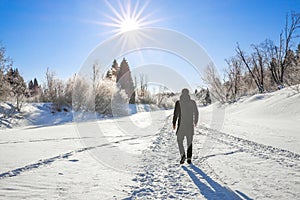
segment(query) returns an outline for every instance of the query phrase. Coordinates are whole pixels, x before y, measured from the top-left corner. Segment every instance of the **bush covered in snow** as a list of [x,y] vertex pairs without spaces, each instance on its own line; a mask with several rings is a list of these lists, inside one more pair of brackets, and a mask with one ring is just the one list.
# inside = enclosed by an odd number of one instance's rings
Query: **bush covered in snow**
[[128,114],[127,109],[128,96],[126,95],[125,91],[117,87],[116,83],[110,80],[106,79],[103,79],[97,86],[95,92],[95,111],[99,113],[107,115],[107,114],[111,114],[120,116]]

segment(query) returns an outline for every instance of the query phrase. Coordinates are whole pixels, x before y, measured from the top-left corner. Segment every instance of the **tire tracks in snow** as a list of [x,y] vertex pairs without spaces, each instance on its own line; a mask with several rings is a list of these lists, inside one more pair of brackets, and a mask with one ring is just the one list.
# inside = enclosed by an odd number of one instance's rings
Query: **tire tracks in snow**
[[262,158],[267,160],[271,160],[275,161],[279,164],[286,167],[296,168],[300,171],[300,155],[296,153],[283,149],[254,142],[250,140],[245,139],[225,133],[221,132],[217,130],[208,128],[201,125],[196,131],[198,134],[206,136],[216,141],[238,149],[237,151],[233,151],[232,153],[239,152],[243,152],[252,154],[254,156]]

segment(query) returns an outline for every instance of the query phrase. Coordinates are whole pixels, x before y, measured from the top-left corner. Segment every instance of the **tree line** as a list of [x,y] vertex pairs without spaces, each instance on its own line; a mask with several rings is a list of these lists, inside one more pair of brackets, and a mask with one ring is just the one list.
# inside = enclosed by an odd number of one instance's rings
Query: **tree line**
[[[170,108],[174,106],[175,98],[169,98],[174,96],[163,86],[159,87],[158,93],[150,93],[148,86],[148,80],[147,76],[143,74],[139,74],[139,77],[133,76],[132,74],[127,60],[123,58],[119,65],[116,59],[113,61],[111,66],[107,71],[103,77],[100,77],[98,64],[96,62],[92,67],[92,72],[89,80],[85,75],[83,76],[77,75],[73,84],[73,97],[72,101],[74,110],[89,111],[95,111],[101,114],[109,115],[113,114],[115,116],[128,114],[128,104],[147,104],[154,105],[165,108]],[[83,96],[82,91],[86,91]]]
[[129,65],[125,57],[119,64],[115,59],[111,66],[107,71],[104,77],[101,77],[99,66],[96,62],[92,67],[92,71],[88,77],[83,77],[77,74],[64,81],[56,77],[55,72],[47,68],[45,75],[45,81],[40,85],[35,77],[26,84],[18,69],[14,67],[12,60],[6,53],[6,49],[1,45],[0,52],[0,101],[6,101],[15,102],[16,110],[20,112],[23,102],[51,102],[54,112],[72,109],[75,111],[94,111],[106,115],[113,114],[113,110],[120,113],[126,110],[125,105],[139,103],[156,104],[161,107],[165,107],[169,108],[173,106],[175,100],[169,101],[170,94],[161,86],[158,94],[152,94],[148,89],[148,80],[146,75],[141,74],[133,79],[131,73]]
[[211,63],[205,68],[203,77],[202,78],[209,87],[213,98],[223,103],[236,101],[240,97],[246,95],[257,93],[271,92],[289,86],[291,86],[300,93],[299,83],[300,85],[300,42],[295,48],[295,39],[299,38],[298,30],[300,29],[300,14],[292,13],[286,16],[286,21],[285,26],[279,36],[279,41],[277,44],[271,40],[267,39],[259,44],[251,44],[251,52],[244,52],[238,43],[235,50],[237,54],[226,60],[227,65],[224,70],[223,80],[218,74],[216,67]]

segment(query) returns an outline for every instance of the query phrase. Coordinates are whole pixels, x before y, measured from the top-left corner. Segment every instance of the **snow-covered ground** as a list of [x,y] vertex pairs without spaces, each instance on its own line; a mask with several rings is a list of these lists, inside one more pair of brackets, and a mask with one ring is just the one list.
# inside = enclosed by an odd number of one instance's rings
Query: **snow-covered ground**
[[60,112],[54,112],[50,103],[24,103],[20,112],[15,111],[13,104],[0,102],[0,129],[21,127],[30,126],[51,126],[55,125],[62,124],[73,121],[73,114],[66,108],[67,110]]
[[[32,105],[26,118],[31,120],[16,128],[0,130],[0,199],[136,199],[300,199],[300,151],[299,147],[300,113],[300,94],[294,94],[288,88],[277,92],[246,97],[236,103],[220,107],[216,105],[200,108],[200,123],[195,131],[193,165],[179,165],[179,155],[174,132],[171,128],[172,111],[139,112],[131,116],[114,119],[106,119],[84,122],[73,122],[71,113],[49,114],[43,105]],[[138,108],[137,110],[147,111],[147,109]]]
[[222,131],[233,134],[240,137],[252,140],[253,141],[272,146],[289,150],[294,152],[300,154],[300,148],[299,144],[300,138],[300,95],[295,93],[289,88],[272,93],[253,96],[237,103],[227,107],[225,120]]

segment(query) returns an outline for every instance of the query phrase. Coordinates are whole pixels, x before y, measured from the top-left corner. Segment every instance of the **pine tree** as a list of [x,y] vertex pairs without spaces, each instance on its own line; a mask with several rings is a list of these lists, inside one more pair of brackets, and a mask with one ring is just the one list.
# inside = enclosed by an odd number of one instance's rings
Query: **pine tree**
[[112,69],[114,73],[114,74],[112,75],[117,76],[117,74],[120,69],[120,68],[116,60],[117,59],[114,59],[112,67]]
[[40,92],[40,88],[38,82],[36,78],[34,78],[33,86],[34,94],[34,95],[38,95]]
[[119,67],[117,62],[115,58],[111,67],[107,72],[106,77],[107,78],[115,82],[117,81],[117,75],[120,69],[120,67]]
[[29,81],[28,86],[28,96],[33,97],[38,95],[39,93],[40,95],[40,88],[39,86],[36,78],[35,77],[33,81],[31,80]]
[[28,89],[31,90],[33,89],[34,85],[33,86],[33,81],[31,79],[30,82],[28,84]]
[[120,68],[117,74],[117,84],[120,88],[125,90],[125,92],[128,96],[129,98],[129,102],[130,104],[134,104],[135,102],[135,95],[134,86],[131,74],[128,63],[124,57],[120,65]]
[[209,89],[207,88],[206,92],[205,101],[206,105],[211,104],[211,99]]
[[34,89],[33,91],[34,85],[32,80],[30,80],[28,84],[28,89],[29,93],[28,96],[32,97],[34,94]]
[[21,103],[23,98],[25,94],[26,88],[26,84],[23,78],[19,73],[18,69],[17,68],[15,69],[10,68],[7,73],[6,75],[6,79],[8,82],[10,86],[11,90],[11,96],[15,98],[16,100],[16,107],[19,112],[21,108]]

